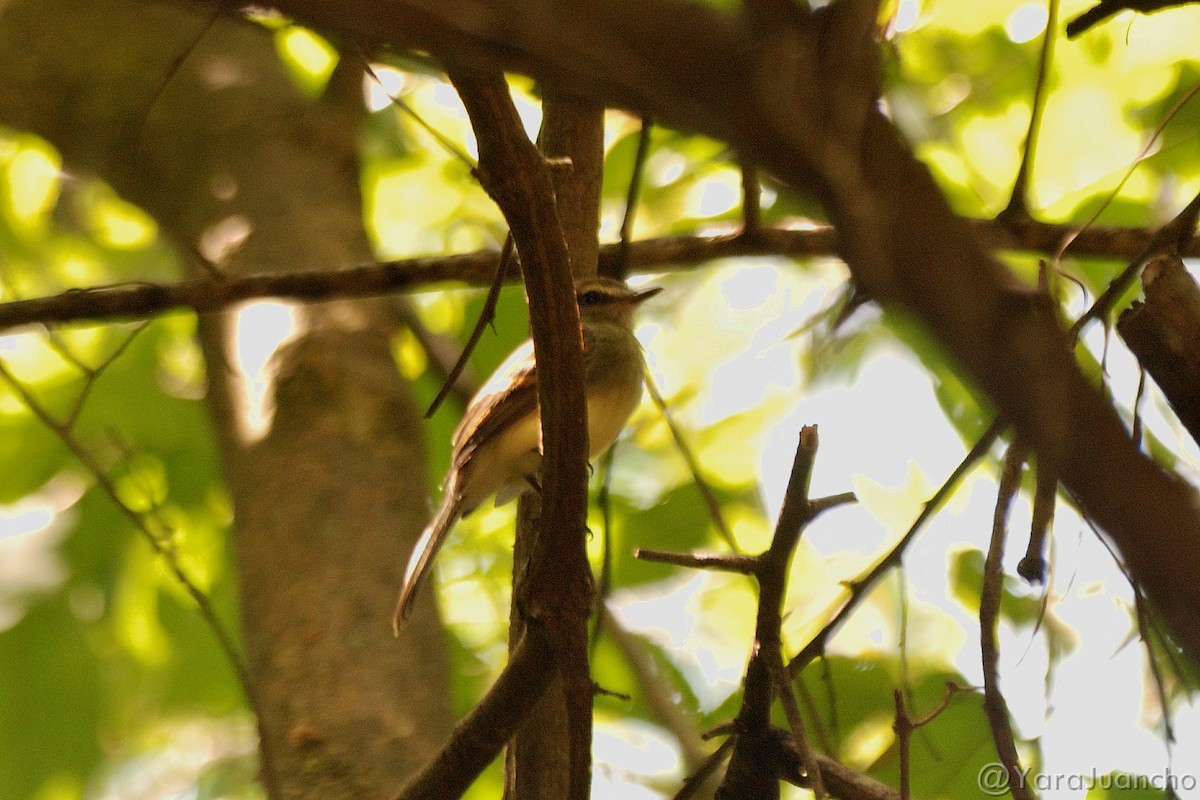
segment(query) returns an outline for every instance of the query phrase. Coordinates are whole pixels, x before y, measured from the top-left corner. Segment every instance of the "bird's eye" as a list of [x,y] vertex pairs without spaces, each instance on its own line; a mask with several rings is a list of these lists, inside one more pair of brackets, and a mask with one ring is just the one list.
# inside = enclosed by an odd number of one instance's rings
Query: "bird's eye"
[[580,295],[577,300],[578,305],[583,306],[600,304],[603,300],[604,296],[602,292],[594,290],[590,290]]

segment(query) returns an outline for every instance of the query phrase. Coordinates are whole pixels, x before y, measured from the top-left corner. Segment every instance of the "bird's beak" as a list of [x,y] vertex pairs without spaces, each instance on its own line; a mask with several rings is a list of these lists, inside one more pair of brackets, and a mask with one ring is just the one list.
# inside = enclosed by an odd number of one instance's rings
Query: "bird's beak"
[[662,287],[652,287],[635,294],[631,297],[631,301],[634,305],[638,305],[652,297],[658,294],[662,291]]

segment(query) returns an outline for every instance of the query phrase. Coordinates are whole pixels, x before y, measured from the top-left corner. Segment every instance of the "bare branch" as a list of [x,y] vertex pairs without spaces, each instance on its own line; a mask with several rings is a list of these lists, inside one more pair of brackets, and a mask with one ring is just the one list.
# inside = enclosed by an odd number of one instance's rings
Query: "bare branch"
[[1096,5],[1071,20],[1066,27],[1067,38],[1074,38],[1089,30],[1110,17],[1128,9],[1145,15],[1173,7],[1194,4],[1197,0],[1100,0]]
[[1016,750],[1007,704],[999,687],[999,652],[996,638],[1003,589],[1004,571],[1001,563],[1007,534],[1007,519],[1012,500],[1020,489],[1021,473],[1029,451],[1019,439],[1011,444],[1007,452],[999,484],[990,545],[985,562],[979,614],[984,685],[984,706],[999,760],[1008,773],[1007,787],[1016,800],[1033,800],[1034,796],[1025,779],[1025,773]]
[[678,792],[673,796],[673,800],[691,800],[700,789],[708,785],[710,779],[723,762],[731,756],[736,742],[736,737],[730,737],[723,742],[704,762],[701,766],[684,780]]
[[754,237],[762,227],[761,210],[761,182],[756,168],[750,160],[742,157],[740,165],[743,203],[742,221],[743,229],[743,236]]
[[810,504],[812,507],[814,518],[824,512],[844,505],[857,503],[857,498],[854,492],[846,492],[811,500]]
[[997,418],[989,427],[942,485],[925,503],[917,517],[904,534],[884,557],[864,574],[848,584],[849,593],[844,603],[829,621],[788,664],[789,671],[794,677],[814,659],[823,654],[827,641],[840,627],[877,581],[893,567],[900,563],[904,551],[924,525],[941,507],[953,493],[962,479],[988,451],[1005,429],[1005,425]]
[[[818,446],[817,426],[807,426],[801,429],[796,455],[770,547],[763,555],[757,575],[760,591],[755,633],[756,649],[751,661],[762,659],[768,675],[768,682],[775,685],[775,693],[784,693],[784,703],[791,728],[791,735],[800,755],[809,784],[816,800],[822,800],[826,793],[817,760],[783,666],[781,648],[782,609],[786,593],[788,575],[794,553],[804,529],[816,515],[808,496],[809,484]],[[744,717],[750,697],[748,688],[739,720]],[[748,668],[746,682],[750,682],[750,672]]]
[[425,415],[426,420],[432,416],[455,386],[459,377],[465,368],[486,327],[493,322],[501,288],[511,270],[511,266],[514,256],[513,238],[510,233],[506,238],[500,254],[497,269],[478,319],[461,351],[460,355],[447,375],[444,384],[430,405]]
[[691,554],[645,549],[637,549],[634,554],[636,558],[648,561],[696,569],[709,569],[751,575],[756,574],[759,568],[760,556],[743,556],[719,554]]
[[1059,0],[1047,0],[1048,14],[1040,52],[1032,102],[1031,115],[1020,162],[1008,205],[999,216],[1003,220],[1028,218],[1028,182],[1034,159],[1046,102],[1046,78],[1049,66],[1053,60],[1054,47],[1057,40],[1057,27]]
[[1186,207],[1170,222],[1162,227],[1152,235],[1122,273],[1112,280],[1108,286],[1087,311],[1077,319],[1070,329],[1070,334],[1075,337],[1090,320],[1104,320],[1114,309],[1117,302],[1137,277],[1146,263],[1155,257],[1162,255],[1184,255],[1188,248],[1187,243],[1196,243],[1194,235],[1200,214],[1200,193],[1198,193]]
[[[500,262],[498,251],[480,251],[466,254],[415,258],[324,270],[238,276],[220,275],[170,284],[136,283],[73,289],[48,297],[0,303],[0,331],[31,324],[141,319],[185,308],[199,313],[223,310],[238,303],[267,298],[318,301],[421,291],[449,281],[488,287]],[[619,243],[601,247],[599,272],[610,275],[622,262],[635,272],[689,270],[713,260],[734,257],[761,256],[808,257],[834,254],[835,234],[829,226],[817,225],[803,229],[765,228],[748,237],[741,233],[666,237],[631,243],[624,257]],[[1078,231],[1075,227],[1026,221],[998,228],[991,220],[975,220],[971,225],[986,238],[1001,240],[1009,250],[1054,253],[1065,239]],[[1071,242],[1071,252],[1081,257],[1130,259],[1146,250],[1152,234],[1144,229],[1100,227],[1084,230]],[[1200,258],[1200,242],[1192,241],[1179,254]],[[517,280],[514,271],[507,280]]]
[[437,757],[411,778],[395,800],[444,800],[448,797],[459,797],[495,758],[547,689],[555,672],[553,655],[543,633],[531,627],[510,654],[510,661],[486,695],[458,725]]
[[652,118],[643,117],[639,133],[638,142],[625,200],[625,208],[619,233],[617,259],[608,263],[608,270],[601,269],[601,274],[624,280],[628,270],[630,251],[633,241],[633,229],[642,184],[644,169],[650,148],[653,125]]
[[564,783],[568,800],[584,800],[590,790],[593,686],[587,660],[587,622],[592,606],[592,576],[586,550],[587,459],[586,436],[579,435],[579,420],[586,420],[580,323],[573,288],[572,264],[549,165],[527,136],[500,71],[471,72],[453,69],[449,75],[467,110],[479,143],[480,165],[475,176],[503,212],[522,262],[522,274],[529,304],[534,354],[539,366],[537,384],[543,447],[541,513],[523,583],[517,583],[513,598],[528,628],[542,626],[563,684],[569,752]]
[[946,691],[939,703],[926,714],[914,720],[905,705],[904,694],[900,689],[895,689],[893,693],[895,712],[893,729],[897,737],[899,756],[900,790],[900,800],[910,800],[910,765],[909,761],[911,736],[914,731],[931,722],[947,708],[951,700],[960,693],[969,690],[953,682],[947,682]]

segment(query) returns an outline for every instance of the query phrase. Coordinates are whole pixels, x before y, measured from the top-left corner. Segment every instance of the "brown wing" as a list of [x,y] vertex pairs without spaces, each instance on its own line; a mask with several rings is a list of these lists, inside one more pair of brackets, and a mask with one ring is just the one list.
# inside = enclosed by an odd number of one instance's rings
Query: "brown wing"
[[512,353],[495,371],[472,400],[452,438],[454,469],[461,469],[477,448],[513,422],[537,411],[538,403],[537,377],[531,341],[527,340]]

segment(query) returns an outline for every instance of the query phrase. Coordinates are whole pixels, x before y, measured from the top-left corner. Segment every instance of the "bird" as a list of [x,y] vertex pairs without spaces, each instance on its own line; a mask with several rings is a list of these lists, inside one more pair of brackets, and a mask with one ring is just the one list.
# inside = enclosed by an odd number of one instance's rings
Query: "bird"
[[[443,482],[443,497],[439,508],[423,532],[408,561],[393,621],[394,633],[398,635],[412,612],[416,596],[454,525],[495,493],[497,506],[510,501],[530,487],[536,488],[541,458],[541,438],[536,367],[532,341],[527,339],[506,358],[468,403],[462,419],[453,434],[451,464]],[[633,332],[632,321],[635,308],[661,291],[659,286],[638,291],[613,278],[593,277],[577,280],[574,289],[579,312],[588,425],[588,459],[597,457],[613,443],[640,402],[643,390],[644,359],[640,345]]]

